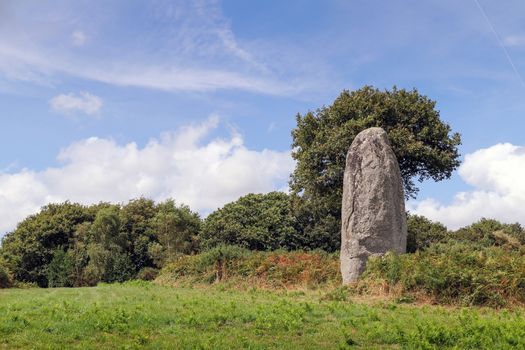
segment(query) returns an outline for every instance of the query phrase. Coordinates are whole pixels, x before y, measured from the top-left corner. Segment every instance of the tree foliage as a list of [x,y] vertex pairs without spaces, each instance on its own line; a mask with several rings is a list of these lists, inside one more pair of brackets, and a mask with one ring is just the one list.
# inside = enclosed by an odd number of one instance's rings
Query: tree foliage
[[0,247],[0,261],[2,261],[2,271],[9,271],[17,282],[36,283],[42,287],[68,287],[88,285],[94,285],[101,281],[106,282],[123,281],[136,277],[138,273],[146,268],[159,268],[164,263],[163,259],[154,261],[156,257],[151,254],[151,247],[156,246],[166,256],[177,251],[187,253],[195,250],[200,226],[200,217],[185,206],[177,207],[172,200],[157,204],[148,199],[141,198],[130,201],[126,206],[103,203],[90,206],[84,206],[67,202],[60,204],[51,204],[42,208],[40,212],[27,218],[18,225],[16,229],[5,236]]
[[52,261],[48,265],[46,271],[47,271],[46,275],[48,282],[48,287],[73,287],[75,284],[75,269],[73,257],[71,254],[69,254],[60,248],[55,251]]
[[302,241],[294,228],[294,219],[291,212],[289,196],[281,192],[271,192],[267,194],[247,194],[236,201],[228,204],[209,215],[204,222],[201,237],[202,245],[209,248],[221,245],[235,245],[254,250],[272,250],[280,248],[295,249],[302,247]]
[[198,214],[191,211],[189,207],[184,205],[177,206],[173,200],[168,200],[159,204],[157,208],[157,212],[151,221],[152,228],[156,234],[159,243],[151,244],[149,250],[151,255],[158,266],[164,265],[165,262],[170,260],[178,254],[190,254],[196,252],[198,248],[198,237],[201,227],[201,220]]
[[149,246],[158,240],[154,231],[153,231],[151,222],[158,211],[157,206],[153,200],[145,198],[139,198],[130,201],[120,210],[119,215],[121,233],[126,239],[128,243],[127,249],[131,260],[137,271],[145,267],[153,266],[153,261],[148,252]]
[[449,236],[447,228],[442,224],[438,222],[434,222],[420,215],[413,215],[407,214],[407,252],[412,253],[420,250],[424,250],[432,244],[442,241]]
[[3,288],[9,288],[11,287],[13,283],[12,276],[6,265],[0,260],[0,289]]
[[525,229],[518,223],[510,224],[502,223],[493,219],[482,218],[482,219],[468,226],[459,229],[451,233],[450,239],[468,244],[488,247],[489,246],[496,246],[519,247],[525,245]]
[[80,223],[94,219],[92,215],[83,205],[66,202],[61,204],[51,204],[43,207],[39,214],[30,216],[19,224],[14,232],[6,235],[2,242],[2,255],[17,281],[34,282],[43,287],[47,286],[47,273],[46,268],[53,258],[57,248],[70,246],[74,239],[76,226]]
[[457,147],[460,143],[460,135],[452,132],[450,126],[441,120],[439,111],[435,109],[435,102],[415,90],[396,89],[381,91],[369,86],[352,92],[343,91],[332,105],[301,115],[297,114],[297,127],[292,131],[293,143],[292,155],[296,162],[296,167],[292,175],[290,183],[294,197],[294,212],[298,220],[298,228],[309,241],[311,246],[331,250],[338,249],[339,243],[340,217],[343,177],[347,152],[353,140],[359,132],[371,127],[381,127],[386,131],[395,154],[399,162],[406,196],[414,197],[418,190],[414,180],[421,181],[431,179],[438,181],[449,178],[459,164],[459,156]]

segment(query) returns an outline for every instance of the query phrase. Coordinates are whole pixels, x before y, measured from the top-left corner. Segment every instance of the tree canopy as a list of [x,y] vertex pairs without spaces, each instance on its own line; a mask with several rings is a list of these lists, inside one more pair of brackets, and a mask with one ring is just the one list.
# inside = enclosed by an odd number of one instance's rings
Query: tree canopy
[[249,194],[240,198],[236,201],[228,204],[212,213],[205,220],[200,238],[204,247],[211,248],[222,244],[235,245],[254,250],[272,250],[280,248],[289,249],[297,249],[302,248],[302,240],[294,229],[294,219],[291,213],[289,196],[281,192],[271,192],[267,194]]
[[336,250],[339,246],[340,212],[344,169],[347,152],[353,140],[359,132],[371,127],[381,127],[386,131],[399,163],[406,197],[415,197],[418,189],[414,180],[421,181],[428,179],[438,181],[449,178],[451,174],[459,165],[459,155],[457,147],[460,143],[460,135],[452,132],[451,127],[441,119],[434,101],[414,90],[396,89],[382,91],[366,85],[361,89],[353,91],[343,91],[330,106],[321,108],[316,111],[297,115],[297,127],[292,131],[293,143],[292,155],[296,162],[296,167],[291,177],[290,185],[294,196],[294,211],[302,234],[310,240],[310,244],[327,250]]
[[140,198],[129,201],[126,205],[119,205],[104,203],[88,206],[68,202],[46,206],[38,213],[27,218],[18,224],[17,228],[5,236],[0,247],[0,270],[3,280],[12,274],[15,280],[21,282],[34,283],[40,286],[65,287],[72,286],[93,285],[101,281],[105,282],[122,281],[139,276],[142,270],[160,268],[174,253],[191,253],[195,251],[201,221],[198,214],[193,212],[185,205],[178,206],[172,199],[157,204],[150,199]]
[[425,217],[418,215],[413,215],[409,214],[407,217],[407,252],[411,253],[428,248],[432,244],[444,240],[450,236],[447,228],[442,224],[438,222],[434,222]]

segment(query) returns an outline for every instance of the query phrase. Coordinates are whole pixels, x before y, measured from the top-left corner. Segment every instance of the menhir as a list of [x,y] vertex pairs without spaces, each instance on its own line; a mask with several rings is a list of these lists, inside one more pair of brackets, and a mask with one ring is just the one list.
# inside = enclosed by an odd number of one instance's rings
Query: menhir
[[365,269],[368,258],[373,255],[382,255],[389,251],[403,254],[406,250],[407,229],[403,187],[399,166],[395,155],[391,147],[386,133],[383,129],[374,127],[363,131],[356,136],[347,154],[343,186],[342,209],[341,248],[340,259],[343,284],[355,281]]

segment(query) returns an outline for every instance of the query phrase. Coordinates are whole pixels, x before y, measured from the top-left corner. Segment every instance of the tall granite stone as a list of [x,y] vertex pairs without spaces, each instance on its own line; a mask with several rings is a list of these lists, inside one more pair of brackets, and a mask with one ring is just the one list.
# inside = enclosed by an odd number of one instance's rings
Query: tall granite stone
[[386,132],[381,128],[374,127],[365,130],[358,134],[352,143],[347,154],[343,186],[342,209],[341,250],[340,259],[343,284],[355,281],[364,270],[369,257],[373,255],[381,255],[389,251],[400,253],[406,252],[407,227],[402,178],[397,160],[388,140]]

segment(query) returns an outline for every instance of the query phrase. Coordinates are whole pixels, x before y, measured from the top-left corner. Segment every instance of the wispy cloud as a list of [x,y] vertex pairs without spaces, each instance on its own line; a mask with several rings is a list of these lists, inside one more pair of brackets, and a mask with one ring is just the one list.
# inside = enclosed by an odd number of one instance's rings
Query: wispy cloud
[[82,31],[78,30],[75,30],[71,35],[71,41],[74,46],[80,47],[85,45],[87,38],[86,34]]
[[0,70],[3,70],[7,77],[42,84],[49,83],[55,74],[63,74],[84,79],[120,86],[138,87],[168,91],[210,91],[224,89],[235,89],[277,95],[288,95],[297,92],[298,88],[269,78],[252,76],[228,70],[184,67],[173,66],[165,63],[156,65],[144,63],[120,63],[116,62],[102,63],[85,62],[81,59],[75,60],[65,59],[59,56],[45,55],[29,50],[20,50],[12,47],[8,47],[0,45]]
[[504,38],[504,44],[507,46],[514,47],[518,47],[525,46],[525,35],[511,35]]
[[[123,31],[118,38],[108,35],[111,39],[105,39],[104,34],[115,30],[112,23],[100,23],[95,32],[99,33],[90,39],[90,45],[80,53],[67,46],[52,44],[64,35],[69,35],[69,39],[74,46],[84,46],[87,40],[85,32],[69,27],[78,25],[78,20],[72,21],[66,15],[60,22],[55,19],[30,22],[25,18],[14,19],[19,25],[19,31],[0,33],[0,74],[7,78],[39,83],[52,83],[65,75],[120,86],[127,86],[170,91],[210,91],[224,89],[241,90],[274,95],[288,95],[296,93],[302,89],[301,84],[279,75],[268,65],[239,43],[217,4],[211,0],[187,4],[180,2],[160,2],[156,3],[160,10],[143,13],[145,23],[162,23],[161,28],[137,37],[135,33]],[[64,12],[80,12],[83,8],[74,8]],[[67,24],[69,20],[73,22],[71,26]]]
[[277,127],[277,123],[276,122],[272,122],[268,125],[267,132],[269,132],[269,133],[274,131]]
[[81,92],[78,94],[71,93],[67,94],[61,94],[54,97],[49,101],[51,108],[55,111],[63,114],[68,115],[75,112],[81,112],[88,115],[96,115],[100,110],[103,104],[102,99],[88,92]]

